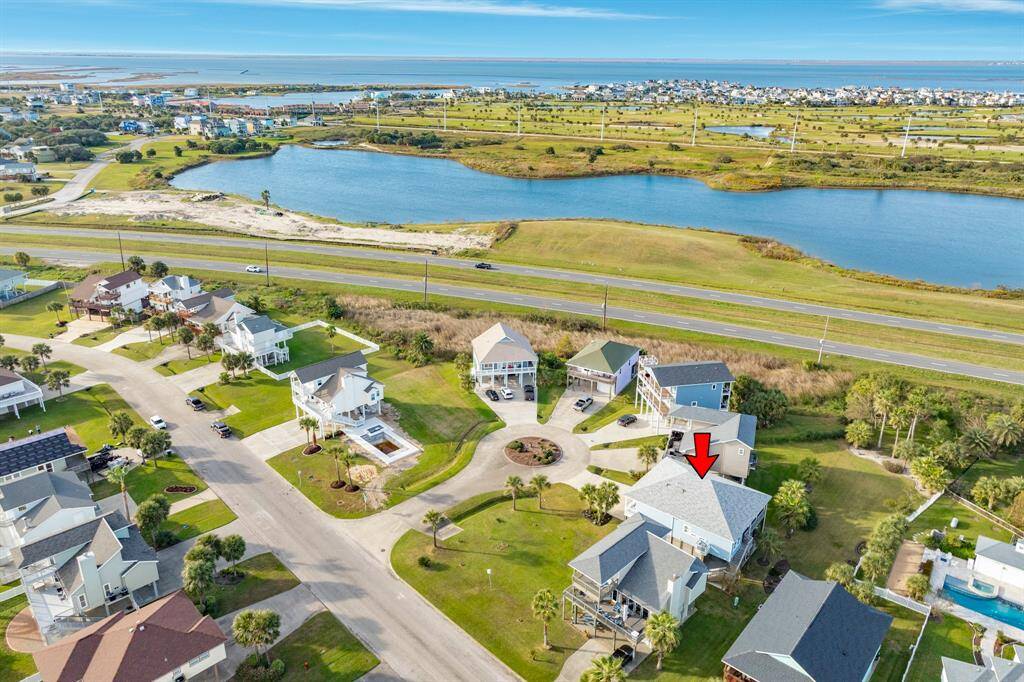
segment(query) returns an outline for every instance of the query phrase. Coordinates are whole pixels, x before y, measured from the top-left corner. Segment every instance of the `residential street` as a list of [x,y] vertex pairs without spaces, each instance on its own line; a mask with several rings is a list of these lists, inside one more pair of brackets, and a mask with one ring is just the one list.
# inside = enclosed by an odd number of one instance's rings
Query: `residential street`
[[[247,537],[275,550],[278,556],[347,627],[373,650],[398,678],[413,680],[516,680],[516,675],[399,579],[341,522],[321,512],[236,439],[222,440],[208,427],[207,418],[184,405],[184,394],[172,383],[150,369],[121,356],[52,340],[53,356],[89,368],[99,380],[110,384],[141,416],[160,414],[168,422],[175,449],[237,514]],[[7,345],[26,350],[39,339],[5,334]]]
[[[609,307],[606,314],[609,318],[754,341],[802,349],[816,354],[819,348],[819,339],[719,322],[621,308]],[[881,362],[1008,383],[1024,385],[1024,372],[990,367],[968,363],[826,340],[823,345],[824,352]],[[497,290],[445,285],[432,285],[429,292],[435,294],[601,317],[603,311],[600,305],[544,296],[524,295]],[[272,267],[271,276],[417,292],[422,291],[422,280],[381,278],[347,274],[342,272],[288,267]],[[32,248],[32,256],[87,264],[111,261],[113,255],[69,249]],[[244,267],[238,263],[194,258],[166,257],[162,260],[170,266],[203,269],[226,272],[241,272]],[[18,250],[13,247],[0,247],[0,253],[11,254]]]
[[[594,284],[771,309],[786,312],[835,317],[841,319],[902,328],[1024,345],[1024,334],[849,309],[668,283],[548,268],[495,263],[496,272],[589,284]],[[421,264],[425,261],[438,266],[472,269],[478,261],[375,249],[266,240],[257,241],[240,237],[211,236],[175,233],[173,238],[176,242],[228,248],[259,248],[266,243],[270,252],[281,251],[315,253],[350,258]],[[96,229],[42,227],[2,224],[0,233],[19,234],[41,234],[80,237],[96,237]],[[127,230],[120,230],[123,238],[139,241],[167,241],[168,234]]]

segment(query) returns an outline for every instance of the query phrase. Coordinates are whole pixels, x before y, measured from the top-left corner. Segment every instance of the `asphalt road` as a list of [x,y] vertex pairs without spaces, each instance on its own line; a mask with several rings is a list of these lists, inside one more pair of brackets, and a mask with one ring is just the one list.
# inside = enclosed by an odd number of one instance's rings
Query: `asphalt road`
[[[803,314],[834,317],[840,319],[957,336],[1024,345],[1024,334],[840,308],[682,285],[573,271],[497,263],[492,274],[498,278],[505,273],[659,293]],[[323,254],[348,258],[421,264],[425,261],[438,266],[471,269],[478,261],[474,260],[320,244],[198,235],[157,233],[127,230],[120,230],[121,236],[139,241],[168,241],[207,246],[260,248],[265,243],[271,252],[287,251]],[[93,230],[81,228],[42,228],[33,226],[0,224],[0,233],[60,235],[78,237],[95,237],[99,231],[109,235],[109,230]]]
[[[819,340],[790,334],[724,323],[609,306],[607,313],[608,318],[700,332],[713,335],[738,338],[808,350],[810,357],[819,350]],[[995,368],[901,352],[891,351],[825,340],[823,347],[826,354],[842,355],[892,364],[1014,384],[1024,385],[1024,372]],[[429,293],[468,299],[601,317],[603,309],[598,305],[549,297],[526,295],[495,290],[446,285],[430,285]],[[412,280],[354,275],[341,272],[271,266],[271,276],[416,292],[423,291],[422,279]],[[60,249],[33,249],[31,254],[40,257],[86,264],[111,260],[110,254]],[[240,273],[244,267],[236,263],[195,258],[168,257],[162,260],[170,266]],[[0,246],[0,253],[13,253],[16,248]],[[0,333],[2,333],[2,315],[0,315]]]
[[[145,366],[118,355],[55,340],[48,340],[56,359],[71,361],[97,374],[143,417],[158,414],[167,421],[175,449],[233,511],[263,546],[272,547],[284,564],[352,631],[377,654],[384,664],[367,678],[378,682],[400,680],[440,682],[512,681],[520,678],[389,570],[385,552],[363,545],[347,524],[322,512],[237,439],[220,439],[208,426],[210,418],[185,406],[185,394],[170,381]],[[41,339],[5,334],[7,345],[26,350]]]

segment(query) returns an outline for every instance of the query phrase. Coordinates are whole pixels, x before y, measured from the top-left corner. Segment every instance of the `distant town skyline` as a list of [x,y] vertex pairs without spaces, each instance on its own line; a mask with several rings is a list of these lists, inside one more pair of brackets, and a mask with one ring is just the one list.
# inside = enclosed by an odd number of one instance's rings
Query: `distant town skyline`
[[667,0],[549,0],[542,2],[515,0],[185,0],[169,5],[133,0],[5,0],[0,17],[0,54],[22,51],[128,53],[307,55],[486,58],[770,60],[849,61],[1024,61],[1024,0],[866,0],[743,2],[671,2]]

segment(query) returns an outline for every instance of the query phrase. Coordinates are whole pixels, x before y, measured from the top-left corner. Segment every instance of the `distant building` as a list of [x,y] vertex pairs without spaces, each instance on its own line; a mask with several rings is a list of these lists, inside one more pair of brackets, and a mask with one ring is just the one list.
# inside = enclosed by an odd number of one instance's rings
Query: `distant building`
[[566,362],[568,387],[574,388],[610,398],[622,392],[636,376],[640,354],[640,349],[634,346],[617,342],[604,340],[594,340]]
[[79,314],[96,315],[107,318],[116,307],[128,313],[140,313],[148,302],[148,288],[145,282],[137,272],[129,270],[114,275],[106,276],[98,274],[89,275],[78,284],[69,295],[71,309]]
[[30,182],[36,182],[40,177],[34,163],[0,160],[0,180],[22,180]]
[[537,356],[527,338],[519,332],[504,324],[499,322],[477,337],[472,342],[473,379],[479,384],[508,386],[511,382],[520,385],[536,384]]
[[708,408],[680,405],[668,414],[670,433],[666,447],[666,455],[680,457],[695,453],[693,433],[698,432],[710,433],[710,454],[717,456],[711,470],[744,482],[757,462],[754,452],[757,421],[755,416]]
[[177,302],[175,309],[186,323],[197,329],[208,323],[212,324],[222,333],[241,320],[256,314],[252,309],[236,301],[234,292],[227,288],[223,288],[212,292],[204,293]]
[[189,98],[196,98],[199,96],[199,92],[197,88],[185,88],[183,92],[184,97]]
[[37,404],[44,412],[46,408],[41,388],[36,384],[20,374],[0,367],[0,415],[12,413],[20,419],[20,410]]
[[201,282],[187,275],[170,275],[149,284],[148,291],[150,306],[162,312],[173,309],[181,301],[193,298],[201,293]]
[[285,326],[264,315],[259,315],[228,321],[223,334],[219,339],[219,343],[224,352],[233,354],[246,353],[251,354],[257,365],[268,366],[288,362],[290,355],[287,341],[292,338],[292,332]]
[[638,375],[635,401],[641,415],[646,415],[653,426],[657,429],[667,421],[671,412],[681,405],[717,410],[728,410],[732,386],[735,379],[725,364],[717,361],[688,362],[669,364],[656,364],[656,359],[649,356],[641,362],[641,368]]
[[155,126],[149,121],[129,119],[121,121],[119,127],[122,132],[129,133],[147,135],[155,132]]
[[23,293],[27,285],[27,275],[24,271],[12,269],[6,269],[0,268],[0,300],[10,299]]

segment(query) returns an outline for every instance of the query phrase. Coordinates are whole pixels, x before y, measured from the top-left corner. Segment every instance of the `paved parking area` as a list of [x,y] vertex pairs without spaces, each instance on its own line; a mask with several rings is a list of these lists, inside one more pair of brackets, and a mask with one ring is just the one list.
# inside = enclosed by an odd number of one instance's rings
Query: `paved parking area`
[[492,401],[484,395],[488,386],[476,388],[477,395],[508,425],[537,423],[536,402],[524,400],[522,389],[512,389],[516,396],[511,400],[502,399],[498,401]]
[[[610,443],[655,435],[659,435],[656,429],[651,426],[645,417],[639,417],[637,421],[626,427],[620,426],[615,422],[606,425],[590,433],[581,434],[581,438],[589,446],[605,443]],[[667,435],[667,430],[663,426],[660,435]]]

